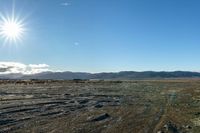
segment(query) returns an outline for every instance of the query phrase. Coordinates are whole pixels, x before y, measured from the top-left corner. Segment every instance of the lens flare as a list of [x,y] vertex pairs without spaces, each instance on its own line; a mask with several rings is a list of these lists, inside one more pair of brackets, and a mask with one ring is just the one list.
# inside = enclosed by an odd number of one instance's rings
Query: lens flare
[[21,40],[25,31],[24,27],[24,23],[23,25],[22,21],[20,21],[17,19],[13,17],[11,18],[7,17],[7,18],[2,15],[1,14],[0,27],[0,36],[4,38],[6,40],[4,41],[14,42],[12,41],[17,42],[19,40]]

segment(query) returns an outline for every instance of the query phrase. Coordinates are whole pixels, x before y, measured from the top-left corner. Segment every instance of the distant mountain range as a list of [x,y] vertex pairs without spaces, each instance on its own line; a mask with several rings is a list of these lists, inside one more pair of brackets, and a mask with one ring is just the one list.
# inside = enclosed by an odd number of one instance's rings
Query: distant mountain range
[[61,79],[65,80],[80,79],[149,79],[168,78],[200,78],[200,73],[198,72],[180,71],[167,72],[163,71],[159,72],[151,71],[138,72],[134,71],[124,71],[120,72],[104,73],[94,73],[76,72],[70,72],[66,71],[68,72],[46,72],[35,74],[30,75],[18,74],[6,74],[0,75],[0,79],[54,79],[56,80]]

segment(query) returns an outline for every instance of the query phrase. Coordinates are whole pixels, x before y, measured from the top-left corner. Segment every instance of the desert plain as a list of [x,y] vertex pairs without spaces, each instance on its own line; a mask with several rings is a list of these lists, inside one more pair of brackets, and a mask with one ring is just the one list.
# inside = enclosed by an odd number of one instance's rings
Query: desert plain
[[81,80],[0,80],[0,133],[67,133],[200,133],[200,79],[157,79],[155,80]]

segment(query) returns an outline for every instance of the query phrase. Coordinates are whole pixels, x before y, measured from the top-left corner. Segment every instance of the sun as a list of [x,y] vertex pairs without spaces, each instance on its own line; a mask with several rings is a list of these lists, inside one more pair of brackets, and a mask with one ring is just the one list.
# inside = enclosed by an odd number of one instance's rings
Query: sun
[[10,39],[14,39],[18,38],[21,34],[23,30],[23,29],[20,24],[19,24],[15,22],[5,22],[2,27],[2,34],[4,35]]
[[5,40],[6,41],[15,42],[19,40],[21,40],[25,30],[22,21],[19,21],[19,20],[12,17],[13,18],[6,18],[2,16],[1,15],[0,28],[0,36],[4,38]]

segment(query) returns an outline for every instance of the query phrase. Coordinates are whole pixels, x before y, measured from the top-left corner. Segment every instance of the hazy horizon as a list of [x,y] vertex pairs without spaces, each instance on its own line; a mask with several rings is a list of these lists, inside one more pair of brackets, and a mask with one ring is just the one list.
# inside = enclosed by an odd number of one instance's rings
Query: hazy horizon
[[45,72],[75,72],[73,73],[79,72],[95,74],[96,73],[110,73],[127,72],[151,72],[149,71],[156,72],[175,72],[179,71],[186,72],[197,72],[199,73],[200,71],[196,71],[182,70],[140,70],[142,71],[134,70],[129,70],[111,71],[99,71],[95,72],[87,71],[80,71],[64,70],[60,70],[56,69],[56,70],[51,69],[51,67],[49,65],[45,64],[24,64],[17,62],[0,62],[0,75],[3,74],[15,74],[19,73],[27,75],[35,74]]

